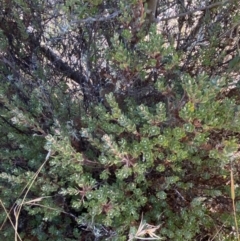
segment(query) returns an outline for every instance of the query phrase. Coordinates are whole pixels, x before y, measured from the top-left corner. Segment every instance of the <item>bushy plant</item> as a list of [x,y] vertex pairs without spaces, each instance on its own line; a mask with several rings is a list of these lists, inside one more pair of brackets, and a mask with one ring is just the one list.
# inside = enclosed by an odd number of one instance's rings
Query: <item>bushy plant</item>
[[[71,120],[65,127],[56,122],[52,127],[51,133],[44,135],[37,123],[19,109],[8,113],[11,124],[14,128],[7,130],[1,141],[5,149],[1,153],[1,176],[2,193],[1,198],[3,206],[16,208],[22,201],[23,206],[18,225],[19,231],[23,238],[30,232],[40,240],[44,240],[48,237],[57,240],[71,232],[70,240],[75,240],[74,236],[80,235],[81,227],[85,227],[90,234],[101,239],[126,240],[130,228],[130,236],[135,232],[142,214],[144,219],[149,223],[161,226],[156,232],[159,236],[168,240],[193,240],[205,230],[206,232],[212,229],[217,222],[230,222],[231,214],[216,218],[214,213],[228,210],[214,210],[214,204],[218,198],[229,199],[229,189],[226,185],[229,179],[229,169],[234,166],[237,157],[239,124],[238,122],[239,110],[234,98],[218,98],[225,84],[223,77],[213,81],[204,74],[195,79],[187,75],[181,75],[183,95],[180,100],[177,95],[171,94],[169,99],[169,93],[174,93],[174,87],[164,87],[164,79],[159,79],[154,86],[159,93],[166,92],[164,101],[148,104],[137,104],[129,98],[124,109],[120,109],[112,92],[105,97],[110,107],[105,107],[101,104],[94,106],[78,119],[82,127],[78,129]],[[25,187],[34,176],[38,169],[44,161],[46,154],[43,148],[51,154],[34,181],[24,200]],[[82,145],[81,153],[74,149],[69,140],[69,135]],[[39,135],[21,134],[25,127],[29,131],[39,131]],[[8,229],[3,235],[10,238],[11,234]],[[2,211],[1,216],[3,221],[6,214]],[[232,205],[226,204],[223,209]]]
[[[143,28],[138,31],[133,28],[134,24],[141,28],[145,17],[142,3],[141,22],[132,17],[137,1],[117,1],[116,5],[112,1],[82,1],[83,7],[72,1],[58,5],[57,12],[50,12],[59,28],[53,29],[51,24],[40,28],[34,16],[48,17],[48,13],[38,13],[38,6],[43,12],[44,2],[37,6],[21,1],[13,1],[15,15],[4,19],[5,27],[0,24],[1,51],[5,54],[1,57],[0,76],[0,191],[0,219],[1,227],[0,238],[7,240],[120,240],[218,240],[239,240],[238,227],[240,221],[237,216],[239,212],[239,190],[233,185],[238,183],[239,135],[240,127],[239,90],[234,80],[222,71],[216,71],[216,66],[226,55],[212,63],[209,58],[215,56],[219,42],[215,36],[210,37],[211,49],[198,50],[201,56],[197,62],[196,57],[181,50],[189,51],[195,46],[181,46],[169,37],[168,42],[153,23],[150,29]],[[16,33],[7,31],[12,22],[18,26]],[[103,19],[99,15],[102,8],[107,10],[106,3],[109,8]],[[197,71],[191,69],[190,59],[195,61]],[[122,14],[115,20],[119,13],[111,10],[117,6]],[[7,1],[3,8],[6,15],[9,7]],[[117,27],[109,26],[109,18]],[[12,57],[14,65],[6,56]],[[97,15],[93,19],[87,15]],[[110,84],[111,90],[105,91]],[[127,2],[131,8],[126,8]],[[33,27],[32,33],[28,27]]]

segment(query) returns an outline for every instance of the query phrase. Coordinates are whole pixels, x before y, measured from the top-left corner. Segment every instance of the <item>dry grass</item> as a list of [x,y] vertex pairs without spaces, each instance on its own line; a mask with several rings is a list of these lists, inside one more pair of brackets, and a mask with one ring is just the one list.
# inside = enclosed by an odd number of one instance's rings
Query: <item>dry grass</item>
[[[129,235],[129,237],[128,241],[137,240],[160,240],[163,239],[155,234],[156,230],[160,228],[160,225],[156,226],[148,224],[143,220],[143,214],[141,220],[139,227],[138,228],[138,229],[134,235],[132,234]],[[150,237],[145,237],[147,235]]]
[[[2,225],[1,224],[0,230],[1,230],[8,219],[14,229],[15,235],[14,241],[22,241],[22,240],[17,230],[18,230],[19,223],[19,219],[23,205],[25,204],[29,205],[32,202],[40,201],[42,198],[38,198],[38,200],[35,199],[27,202],[25,202],[27,196],[31,188],[39,174],[51,155],[51,150],[49,150],[47,155],[46,156],[45,160],[42,165],[41,165],[37,171],[23,189],[20,195],[21,196],[24,192],[24,194],[23,198],[19,204],[16,201],[13,205],[12,207],[8,212],[4,205],[1,199],[0,198],[0,203],[6,214],[6,218]],[[10,214],[12,211],[13,210],[15,221],[11,218]]]
[[236,208],[235,203],[235,188],[234,179],[232,167],[231,165],[230,175],[231,187],[231,195],[233,210],[234,219],[235,223],[235,227],[237,238],[238,241],[240,241],[239,230],[237,220]]

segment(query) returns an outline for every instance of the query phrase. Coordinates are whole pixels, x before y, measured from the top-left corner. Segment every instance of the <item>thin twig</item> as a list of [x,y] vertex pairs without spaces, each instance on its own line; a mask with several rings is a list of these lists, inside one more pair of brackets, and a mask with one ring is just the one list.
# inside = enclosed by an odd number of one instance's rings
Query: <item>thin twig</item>
[[190,15],[196,12],[200,11],[204,11],[221,5],[225,5],[224,4],[232,2],[234,0],[219,2],[211,4],[207,6],[196,8],[192,10],[182,13],[172,16],[164,18],[161,18],[156,21],[158,22],[163,21],[167,21],[173,19],[186,16],[186,15]]

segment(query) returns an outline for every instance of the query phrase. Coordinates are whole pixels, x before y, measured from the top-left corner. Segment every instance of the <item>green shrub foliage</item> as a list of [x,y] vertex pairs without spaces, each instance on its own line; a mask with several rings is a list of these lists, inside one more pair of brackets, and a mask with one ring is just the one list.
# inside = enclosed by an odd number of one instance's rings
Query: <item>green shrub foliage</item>
[[[209,56],[215,56],[217,51],[214,47],[218,42],[216,35],[210,37],[211,51],[201,50],[196,72],[189,70],[190,64],[184,69],[183,61],[187,62],[185,53],[177,48],[174,40],[168,38],[168,43],[158,31],[154,23],[148,31],[134,32],[131,17],[132,11],[125,10],[114,23],[124,27],[108,27],[106,32],[102,26],[98,32],[89,15],[98,16],[100,9],[105,6],[102,1],[81,1],[81,8],[74,0],[59,6],[59,12],[66,14],[66,25],[73,22],[73,26],[58,25],[67,28],[57,33],[52,28],[45,37],[39,33],[26,31],[26,18],[30,16],[31,8],[42,10],[45,5],[39,1],[39,8],[23,1],[12,1],[14,13],[14,23],[18,25],[17,33],[9,34],[4,27],[0,26],[0,47],[5,57],[1,58],[0,75],[0,204],[0,239],[5,240],[22,240],[26,241],[67,240],[137,240],[147,238],[180,241],[203,240],[234,240],[237,236],[234,220],[230,186],[230,172],[233,172],[235,184],[239,182],[239,160],[240,122],[239,89],[231,74],[231,63],[227,75],[214,69],[220,60],[210,61]],[[64,40],[71,45],[71,38],[67,35],[67,31],[71,32],[74,43],[75,31],[79,31],[87,41],[79,40],[83,45],[92,42],[81,54],[88,59],[80,71],[92,71],[88,78],[81,75],[65,56],[60,60],[51,49],[57,46],[60,56],[65,54]],[[33,66],[25,61],[31,51],[38,62]],[[239,189],[235,188],[236,212],[240,212]],[[89,23],[81,22],[82,30],[74,25],[76,16],[81,19],[88,19]],[[117,7],[123,12],[127,1],[119,1]],[[102,47],[99,38],[103,35],[109,47]],[[59,48],[57,38],[58,34],[64,42]],[[13,58],[15,66],[7,60],[8,53]],[[45,45],[48,38],[52,41],[48,50]],[[111,90],[100,89],[101,86],[112,86]],[[141,224],[149,228],[139,232]],[[38,23],[33,21],[33,29],[38,28]],[[130,1],[130,6],[134,7],[137,1]],[[8,0],[6,1],[5,11],[7,15]],[[9,19],[3,18],[8,27]],[[74,54],[75,45],[69,51]],[[90,24],[95,36],[89,31]],[[16,15],[22,11],[23,18]],[[110,0],[109,7],[115,6]],[[103,69],[102,62],[108,67]],[[197,57],[189,55],[193,60]]]
[[[181,76],[183,93],[181,98],[166,94],[163,101],[149,104],[137,104],[129,99],[123,111],[112,93],[107,95],[108,109],[101,104],[93,106],[88,112],[83,112],[78,120],[82,127],[78,129],[70,120],[64,127],[55,121],[48,135],[38,125],[37,119],[33,119],[25,112],[13,107],[2,95],[2,101],[11,111],[2,112],[1,163],[1,199],[6,208],[13,207],[21,202],[27,185],[43,162],[47,151],[51,152],[51,156],[34,182],[27,196],[19,222],[19,228],[23,237],[29,232],[40,240],[44,240],[48,237],[57,240],[64,236],[68,236],[67,229],[72,234],[70,240],[75,240],[82,230],[78,227],[84,226],[92,235],[101,239],[125,240],[130,227],[136,226],[142,214],[149,224],[161,224],[161,228],[158,232],[160,236],[168,240],[194,240],[202,230],[211,230],[217,222],[229,222],[230,216],[222,215],[215,218],[214,200],[223,199],[229,200],[229,189],[226,185],[229,179],[229,168],[234,162],[238,147],[239,113],[238,106],[233,98],[218,98],[225,83],[223,79],[211,80],[204,74],[195,79],[187,75]],[[69,140],[69,135],[82,145],[81,152],[73,148]],[[155,85],[156,91],[163,92],[164,80],[160,78]],[[11,238],[10,227],[4,231],[3,236]],[[1,211],[1,222],[7,215]],[[174,85],[168,92],[174,93]],[[4,121],[6,118],[10,123]]]

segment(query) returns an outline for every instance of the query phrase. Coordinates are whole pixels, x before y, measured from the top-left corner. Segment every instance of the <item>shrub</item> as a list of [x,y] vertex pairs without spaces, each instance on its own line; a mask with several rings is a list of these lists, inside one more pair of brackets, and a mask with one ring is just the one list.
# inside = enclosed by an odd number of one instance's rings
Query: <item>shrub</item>
[[[136,1],[114,1],[84,1],[83,7],[72,1],[63,4],[56,1],[57,7],[45,13],[46,6],[54,6],[48,1],[36,4],[20,1],[5,1],[3,8],[3,15],[0,34],[1,41],[0,92],[0,175],[1,209],[0,214],[1,230],[0,237],[5,240],[70,240],[152,240],[156,239],[171,240],[239,240],[238,227],[239,221],[236,215],[239,211],[239,190],[234,188],[233,181],[238,184],[239,134],[239,88],[231,77],[240,58],[234,57],[229,63],[229,75],[226,70],[225,54],[236,54],[238,45],[234,47],[224,45],[218,36],[225,36],[230,20],[234,19],[231,37],[238,28],[237,8],[232,4],[225,4],[221,11],[218,4],[206,7],[210,15],[200,17],[197,26],[193,27],[193,14],[184,20],[180,10],[178,41],[174,42],[170,33],[165,37],[158,33],[157,27],[153,25],[146,32],[145,15],[143,5],[136,5]],[[201,31],[205,31],[208,18],[223,19],[227,13],[226,21],[213,23],[204,37],[210,47],[202,49]],[[181,41],[183,21],[187,20],[186,27],[191,33]],[[118,11],[103,13],[102,9],[116,9],[123,13],[119,16]],[[132,14],[140,14],[140,23]],[[219,52],[221,48],[221,56],[211,61]],[[9,9],[14,9],[14,15],[9,14]],[[132,6],[126,9],[127,2]],[[192,11],[190,2],[187,7]],[[201,43],[196,45],[195,38]],[[138,13],[136,7],[142,7]],[[10,32],[11,26],[16,27]]]
[[[9,209],[11,206],[15,211],[11,215],[12,220],[17,208],[22,208],[18,222],[19,232],[25,241],[30,233],[39,240],[53,239],[58,240],[65,236],[74,241],[80,234],[101,239],[126,240],[130,228],[130,237],[135,232],[142,214],[145,221],[156,226],[160,224],[160,228],[155,230],[157,235],[168,240],[194,240],[205,231],[211,235],[224,234],[227,230],[210,232],[217,223],[227,223],[231,226],[231,214],[226,215],[231,204],[218,203],[218,200],[229,201],[229,188],[226,184],[229,179],[229,168],[234,168],[238,147],[238,138],[239,126],[238,122],[239,110],[234,98],[220,98],[225,79],[211,80],[204,74],[195,79],[187,75],[181,75],[183,96],[174,95],[175,87],[164,86],[164,79],[159,79],[155,85],[155,92],[164,93],[164,101],[154,103],[138,104],[129,98],[123,111],[119,106],[112,92],[106,96],[108,107],[99,104],[93,107],[79,117],[78,123],[69,121],[65,126],[56,121],[48,135],[42,130],[36,120],[32,120],[25,112],[12,108],[8,115],[14,128],[5,129],[6,135],[2,135],[1,167],[2,205]],[[82,147],[80,152],[70,144],[69,136]],[[38,169],[44,161],[46,153],[43,148],[51,153],[38,174]],[[8,227],[1,236],[10,238],[13,234]],[[7,213],[1,212],[1,222],[5,219]],[[39,136],[27,132],[39,132]],[[31,187],[26,193],[25,186]],[[223,215],[215,217],[220,211]],[[27,130],[26,135],[20,132]],[[11,105],[6,100],[5,105]],[[30,186],[29,180],[33,180]]]

